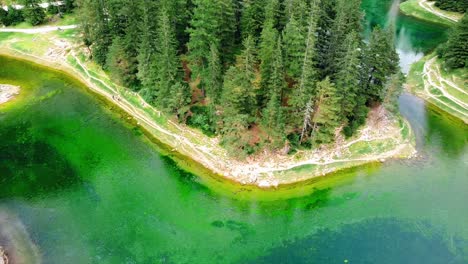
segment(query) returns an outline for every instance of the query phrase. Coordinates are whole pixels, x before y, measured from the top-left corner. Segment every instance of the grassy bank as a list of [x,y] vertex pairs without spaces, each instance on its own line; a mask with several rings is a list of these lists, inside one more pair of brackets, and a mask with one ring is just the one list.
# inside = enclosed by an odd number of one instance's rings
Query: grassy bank
[[408,0],[400,4],[400,8],[401,12],[408,16],[411,16],[423,20],[448,26],[454,25],[463,15],[455,12],[445,11],[438,8],[434,6],[434,2],[430,2],[426,0]]
[[[86,50],[73,42],[77,37],[77,31],[73,29],[59,32],[53,32],[42,34],[0,33],[0,45],[1,53],[34,61],[55,68],[61,69],[81,80],[92,90],[118,106],[128,113],[135,121],[139,125],[160,142],[166,146],[167,152],[178,153],[199,163],[217,175],[222,175],[229,180],[243,184],[260,186],[264,188],[304,181],[336,171],[372,162],[381,162],[390,158],[404,158],[414,155],[414,138],[408,124],[401,117],[385,116],[375,116],[357,135],[349,139],[340,138],[337,143],[324,147],[319,150],[302,150],[293,155],[282,155],[275,153],[271,153],[242,160],[233,159],[225,149],[219,146],[217,138],[210,138],[204,135],[199,131],[177,123],[173,118],[165,115],[146,103],[140,96],[112,82],[105,72],[93,62],[87,59]],[[190,169],[190,165],[182,164],[182,167]],[[180,158],[181,163],[186,159]],[[378,115],[377,109],[374,114]]]
[[411,67],[407,80],[407,89],[411,92],[423,98],[427,101],[444,111],[468,123],[468,93],[467,86],[468,72],[465,68],[452,71],[448,71],[443,67],[442,63],[434,54],[430,54],[422,59]]

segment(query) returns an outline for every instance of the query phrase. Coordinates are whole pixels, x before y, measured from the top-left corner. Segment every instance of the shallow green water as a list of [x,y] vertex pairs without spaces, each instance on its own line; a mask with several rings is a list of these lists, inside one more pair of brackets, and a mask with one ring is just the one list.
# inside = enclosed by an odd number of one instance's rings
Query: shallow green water
[[[401,96],[401,109],[416,131],[421,158],[409,161],[395,161],[380,165],[371,165],[341,173],[303,187],[266,192],[221,182],[206,175],[196,176],[182,171],[171,159],[160,155],[157,147],[121,113],[85,90],[83,86],[62,74],[20,61],[0,57],[0,82],[20,85],[23,93],[15,100],[0,107],[0,211],[15,215],[22,221],[33,240],[41,250],[43,263],[347,263],[468,263],[468,127],[462,123],[426,107],[422,101],[409,95]],[[399,22],[400,28],[408,28],[410,38],[397,38],[411,40],[407,51],[415,53],[429,50],[435,46],[426,43],[431,37],[422,31],[434,28],[426,24],[421,30],[415,21]],[[370,0],[364,3],[365,8],[381,15],[388,13],[385,5],[366,6]]]

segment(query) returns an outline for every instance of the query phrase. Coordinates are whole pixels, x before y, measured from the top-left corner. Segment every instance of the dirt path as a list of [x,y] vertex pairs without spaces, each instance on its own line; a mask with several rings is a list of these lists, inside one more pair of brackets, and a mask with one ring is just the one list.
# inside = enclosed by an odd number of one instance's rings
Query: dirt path
[[426,0],[419,0],[418,5],[427,11],[436,15],[444,19],[450,20],[450,21],[454,22],[458,22],[458,18],[453,17],[446,14],[440,11],[435,9],[434,6],[435,2],[430,2]]
[[[438,102],[444,105],[450,109],[460,114],[468,120],[468,102],[463,101],[455,97],[448,92],[447,91],[442,83],[445,83],[463,94],[468,95],[468,91],[460,87],[451,81],[444,78],[443,77],[440,71],[440,69],[436,62],[438,56],[434,56],[434,57],[428,60],[424,65],[423,72],[424,88],[425,92],[429,97]],[[440,95],[434,95],[431,91],[431,86],[439,90],[443,96],[447,98],[460,107],[465,110],[463,111],[458,109],[440,99]]]
[[0,32],[4,32],[19,33],[31,34],[48,33],[48,32],[64,30],[69,29],[73,29],[78,27],[78,25],[68,25],[66,26],[49,26],[39,27],[28,29],[7,28],[0,28]]

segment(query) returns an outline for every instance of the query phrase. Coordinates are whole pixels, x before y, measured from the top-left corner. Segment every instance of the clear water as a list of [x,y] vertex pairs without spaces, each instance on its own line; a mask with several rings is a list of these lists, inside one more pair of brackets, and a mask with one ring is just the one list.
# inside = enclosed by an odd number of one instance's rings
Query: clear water
[[[442,263],[468,263],[468,126],[429,107],[422,101],[410,95],[401,96],[401,111],[410,121],[416,133],[421,157],[413,160],[388,162],[382,165],[369,165],[312,181],[301,187],[292,186],[275,191],[265,191],[235,185],[212,177],[194,164],[186,163],[184,167],[194,171],[196,175],[184,171],[168,156],[162,155],[164,148],[155,144],[124,114],[90,93],[79,83],[61,73],[21,61],[0,56],[0,82],[21,85],[21,96],[0,108],[0,213],[13,215],[24,225],[32,240],[40,249],[43,263]],[[398,43],[405,43],[407,52],[417,53],[430,51],[442,40],[446,29],[398,16]],[[365,0],[363,6],[368,15],[369,24],[386,24],[391,2]],[[0,221],[0,232],[7,227]]]

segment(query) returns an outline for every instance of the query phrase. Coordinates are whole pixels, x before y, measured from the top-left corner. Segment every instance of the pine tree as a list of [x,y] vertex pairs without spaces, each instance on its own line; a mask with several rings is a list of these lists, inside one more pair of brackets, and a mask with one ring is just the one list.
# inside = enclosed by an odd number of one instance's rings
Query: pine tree
[[222,54],[221,62],[232,62],[234,55],[234,50],[237,42],[235,36],[237,29],[237,23],[236,19],[235,6],[233,0],[218,0],[220,6],[218,10],[219,14],[216,18],[220,19],[220,24],[218,29],[220,38],[220,43],[221,47],[215,47],[221,50]]
[[157,18],[153,14],[157,12],[157,6],[152,2],[151,2],[144,6],[143,7],[140,29],[141,33],[141,42],[138,49],[138,73],[137,75],[142,85],[142,92],[148,96],[144,96],[151,101],[156,97],[155,90],[156,77],[154,71],[152,71],[152,66],[155,62],[156,47],[157,39]]
[[160,12],[158,24],[159,28],[157,33],[158,35],[159,45],[157,49],[157,53],[154,67],[157,69],[157,86],[158,88],[156,104],[164,109],[168,109],[170,110],[174,109],[173,101],[175,101],[174,97],[176,94],[172,91],[172,87],[178,83],[177,77],[179,69],[179,61],[177,55],[174,25],[171,22],[167,10],[161,10]]
[[274,53],[274,61],[272,65],[271,77],[269,80],[269,91],[268,102],[266,106],[263,111],[263,124],[268,130],[269,135],[272,137],[272,141],[278,143],[274,145],[279,145],[283,142],[285,133],[284,128],[284,119],[283,108],[281,104],[283,91],[286,87],[286,83],[284,77],[283,57],[282,52],[282,46],[281,39],[279,36]]
[[189,54],[188,55],[192,72],[195,78],[198,77],[206,77],[201,75],[203,75],[207,66],[209,55],[210,57],[210,46],[215,45],[219,50],[220,44],[220,40],[218,34],[217,36],[219,25],[218,20],[221,18],[217,17],[219,13],[218,9],[218,5],[213,4],[211,0],[196,0],[194,2],[195,6],[188,31],[190,35],[190,39],[187,45]]
[[301,74],[301,72],[303,61],[303,57],[305,49],[305,41],[301,26],[293,15],[287,24],[283,32],[283,36],[285,53],[285,65],[287,74],[294,79],[298,79]]
[[333,83],[331,83],[329,78],[327,77],[324,81],[318,82],[317,85],[318,94],[316,99],[314,112],[312,122],[313,120],[312,137],[313,143],[317,144],[329,143],[334,140],[336,128],[340,125],[340,119],[339,115],[340,111],[339,102],[339,96]]
[[107,9],[106,2],[102,1],[86,0],[79,0],[77,3],[81,27],[83,31],[85,45],[91,48],[92,56],[97,63],[101,65],[105,65],[109,48],[112,43],[112,38],[110,28],[108,21],[109,21],[108,12],[103,11]]
[[24,9],[23,13],[25,20],[29,23],[34,26],[38,25],[44,22],[46,15],[43,8],[38,5],[42,2],[39,0],[22,0],[23,6],[24,4]]
[[265,20],[265,8],[264,10],[266,0],[246,0],[242,2],[242,14],[240,23],[241,29],[242,38],[245,39],[249,36],[254,38],[255,42],[257,40],[261,32],[263,23]]
[[291,102],[295,110],[295,114],[292,119],[294,127],[299,126],[301,129],[301,140],[302,142],[310,129],[314,98],[316,94],[315,88],[315,84],[317,80],[317,71],[316,66],[317,64],[316,35],[319,6],[320,2],[317,0],[313,2],[309,18],[309,23],[304,54],[302,64],[301,75],[295,88],[294,94],[292,95]]
[[365,87],[365,91],[368,97],[368,102],[382,102],[381,92],[388,76],[397,73],[399,70],[399,58],[394,46],[393,37],[394,32],[392,28],[383,31],[378,25],[373,31],[370,38],[369,44],[365,51],[364,66],[364,78],[363,83]]
[[362,18],[363,16],[360,10],[361,0],[338,0],[336,17],[333,22],[331,33],[330,45],[326,55],[328,64],[324,74],[332,76],[332,77],[338,72],[339,68],[337,64],[339,59],[346,50],[346,35],[350,32],[362,32]]
[[346,37],[344,43],[346,43],[346,51],[338,61],[337,66],[339,70],[335,77],[337,89],[341,98],[340,103],[341,113],[342,119],[346,119],[343,121],[348,121],[348,118],[352,118],[353,113],[357,103],[357,96],[360,96],[360,91],[361,58],[360,39],[358,33],[351,31]]
[[218,51],[215,45],[211,45],[210,51],[210,56],[208,64],[208,69],[209,73],[207,74],[206,87],[207,94],[210,99],[212,105],[218,104],[221,95],[222,87],[222,68]]
[[222,103],[226,115],[244,114],[250,119],[255,116],[256,104],[256,89],[254,82],[256,76],[255,69],[256,58],[255,57],[255,45],[253,37],[249,36],[244,42],[244,49],[241,55],[239,56],[237,64],[235,67],[231,67],[227,72],[225,76],[222,98]]
[[278,32],[273,26],[273,22],[269,20],[263,28],[260,40],[260,45],[259,58],[261,61],[260,67],[261,79],[260,89],[258,93],[258,99],[261,109],[265,104],[265,100],[267,96],[268,87],[270,83],[270,80],[272,72],[272,66],[274,59],[275,61],[274,55],[275,47],[278,37]]
[[445,61],[445,65],[449,68],[454,69],[463,67],[468,68],[468,15],[465,14],[461,20],[457,24],[449,36],[447,43],[443,45],[438,52]]

